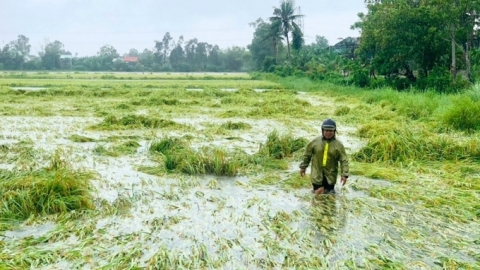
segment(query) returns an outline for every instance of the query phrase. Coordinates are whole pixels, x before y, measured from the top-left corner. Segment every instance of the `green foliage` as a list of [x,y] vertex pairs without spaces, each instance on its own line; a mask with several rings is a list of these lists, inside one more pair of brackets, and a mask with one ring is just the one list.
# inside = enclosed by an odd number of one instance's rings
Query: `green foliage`
[[369,75],[369,71],[366,69],[355,63],[351,67],[352,71],[351,74],[352,78],[350,79],[353,84],[354,85],[360,87],[365,88],[370,86],[371,82]]

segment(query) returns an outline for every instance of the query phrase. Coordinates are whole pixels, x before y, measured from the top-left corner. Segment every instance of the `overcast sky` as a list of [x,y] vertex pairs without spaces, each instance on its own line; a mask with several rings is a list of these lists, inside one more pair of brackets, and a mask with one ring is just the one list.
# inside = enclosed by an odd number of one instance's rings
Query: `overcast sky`
[[[185,41],[196,37],[199,41],[219,46],[223,49],[234,46],[246,47],[252,41],[254,29],[248,25],[259,18],[266,20],[273,14],[273,7],[279,7],[280,0],[128,0],[0,0],[0,43],[1,47],[23,35],[30,39],[31,54],[37,54],[40,48],[46,44],[57,40],[64,44],[64,49],[80,56],[94,56],[103,45],[112,45],[121,56],[133,47],[141,52],[145,49],[153,49],[156,40],[161,40],[168,31],[175,41],[182,35]],[[325,36],[332,45],[340,38],[360,36],[358,31],[350,30],[350,26],[357,21],[359,12],[366,12],[364,0],[296,0],[295,4],[304,16],[303,22],[306,44],[314,42],[316,35]]]

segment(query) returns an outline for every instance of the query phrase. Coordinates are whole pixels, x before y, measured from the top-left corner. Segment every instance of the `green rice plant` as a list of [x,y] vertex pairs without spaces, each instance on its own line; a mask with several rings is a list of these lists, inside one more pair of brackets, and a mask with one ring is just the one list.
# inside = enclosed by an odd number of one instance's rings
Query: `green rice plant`
[[397,129],[390,133],[378,136],[370,139],[366,146],[353,155],[354,160],[365,162],[378,162],[407,163],[418,161],[424,161],[428,160],[433,161],[460,160],[464,160],[472,158],[477,159],[480,152],[480,147],[476,144],[472,150],[468,145],[464,145],[453,138],[445,136],[440,136],[420,130],[410,129]]
[[389,121],[380,124],[374,123],[369,123],[359,128],[357,133],[360,137],[369,139],[367,145],[357,152],[353,154],[353,158],[358,161],[365,162],[374,162],[376,161],[394,163],[404,163],[408,164],[412,162],[425,161],[470,160],[468,159],[478,160],[480,157],[480,151],[479,140],[475,137],[459,140],[456,133],[438,134],[431,132],[428,127],[417,122],[397,122]]
[[448,108],[441,118],[442,122],[447,125],[459,130],[472,132],[480,129],[480,101],[474,101],[468,96],[463,95],[454,99],[451,106]]
[[221,127],[222,128],[229,130],[247,130],[252,128],[252,126],[250,124],[242,122],[235,122],[229,121],[227,122],[222,124]]
[[209,147],[203,147],[196,151],[191,150],[181,151],[167,154],[167,158],[174,160],[173,162],[177,165],[176,169],[184,173],[192,175],[197,174],[213,174],[219,176],[234,176],[238,174],[241,164],[235,153],[232,153],[222,149]]
[[94,142],[97,140],[95,139],[84,136],[76,134],[74,134],[70,136],[69,139],[74,142]]
[[340,106],[336,108],[334,114],[336,116],[341,116],[349,114],[351,110],[350,107],[346,106]]
[[2,170],[0,174],[0,219],[25,219],[32,215],[37,215],[61,213],[65,213],[74,210],[88,210],[94,208],[92,192],[92,187],[89,180],[93,177],[92,173],[79,170],[73,170],[69,164],[60,156],[60,152],[58,150],[51,158],[49,167],[31,171],[8,171]]
[[101,124],[90,127],[94,129],[107,130],[125,129],[146,128],[156,128],[177,127],[181,126],[181,125],[171,120],[160,119],[156,118],[149,118],[145,116],[141,115],[128,115],[119,117],[111,115],[105,117]]
[[291,134],[281,135],[278,134],[278,131],[275,130],[268,134],[266,143],[260,146],[259,154],[262,154],[266,156],[272,157],[276,159],[282,159],[290,156],[295,152],[303,148],[307,144],[307,140],[303,138],[294,138]]
[[367,91],[361,93],[363,94],[362,99],[368,104],[380,104],[382,108],[383,107],[398,103],[400,99],[400,94],[398,91],[394,90],[391,88],[384,88],[380,89],[377,89],[373,91]]
[[162,97],[158,97],[154,96],[155,97],[152,97],[148,100],[146,102],[142,103],[142,105],[149,106],[157,106],[162,105],[175,106],[181,104],[182,102],[177,99],[173,98],[174,99],[170,99]]
[[129,140],[118,144],[114,145],[110,147],[107,147],[103,144],[97,146],[92,150],[95,154],[108,156],[115,157],[132,154],[136,153],[137,150],[140,145],[137,141]]
[[413,120],[431,117],[432,113],[438,108],[439,104],[439,99],[437,94],[433,92],[418,93],[410,92],[403,92],[399,94],[400,98],[393,106],[394,110],[400,114],[405,116]]
[[149,147],[149,151],[152,153],[160,153],[166,155],[168,152],[173,151],[179,151],[177,150],[185,149],[189,147],[188,142],[181,138],[175,137],[165,137],[163,138],[157,139],[151,142]]
[[191,175],[202,174],[209,174],[231,176],[237,175],[242,163],[240,162],[241,158],[239,153],[231,152],[222,149],[210,147],[203,147],[197,150],[193,150],[186,141],[179,138],[171,137],[165,137],[165,138],[157,140],[151,143],[149,150],[152,153],[159,153],[163,155],[163,160],[165,168],[169,171],[177,171]]
[[261,101],[252,104],[252,108],[247,114],[247,116],[259,118],[266,117],[270,117],[278,115],[285,115],[307,117],[310,115],[309,109],[313,106],[307,101],[296,98],[293,98],[287,95],[278,94],[274,96],[265,97],[269,99]]
[[243,165],[242,166],[246,170],[254,172],[257,172],[261,170],[265,171],[274,170],[284,170],[288,169],[288,163],[286,159],[277,159],[273,157],[265,155],[263,152],[257,152],[257,153],[247,156],[241,161]]
[[130,109],[130,106],[124,103],[122,103],[116,106],[117,109],[125,110]]
[[408,129],[407,125],[401,124],[399,122],[391,121],[385,121],[380,123],[376,122],[369,122],[361,126],[357,129],[357,135],[361,138],[373,138],[378,137],[383,135],[387,135],[393,133],[401,133],[403,129]]
[[243,96],[237,95],[233,96],[229,95],[229,96],[222,97],[220,101],[222,105],[246,105],[250,103],[252,101]]

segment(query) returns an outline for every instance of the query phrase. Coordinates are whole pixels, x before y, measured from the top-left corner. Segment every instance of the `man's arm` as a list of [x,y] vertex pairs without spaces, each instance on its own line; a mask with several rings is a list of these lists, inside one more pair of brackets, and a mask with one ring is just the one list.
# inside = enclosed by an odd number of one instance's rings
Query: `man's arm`
[[343,144],[341,144],[340,149],[340,157],[341,175],[341,179],[342,185],[345,185],[346,182],[348,177],[349,177],[349,161],[344,147]]
[[312,157],[313,151],[314,140],[307,145],[303,156],[303,159],[302,164],[301,162],[299,166],[300,170],[300,175],[301,177],[305,176],[305,173],[306,169],[309,165]]

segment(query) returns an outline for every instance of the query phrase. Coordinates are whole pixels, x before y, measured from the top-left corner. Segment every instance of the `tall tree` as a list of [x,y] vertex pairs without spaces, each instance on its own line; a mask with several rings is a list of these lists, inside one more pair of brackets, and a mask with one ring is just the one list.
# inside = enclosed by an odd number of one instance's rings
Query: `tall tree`
[[198,40],[195,38],[188,41],[187,42],[185,46],[186,61],[188,65],[189,65],[191,70],[195,71],[197,69],[196,50]]
[[293,31],[292,32],[292,49],[297,52],[302,48],[305,42],[304,39],[303,34],[300,28],[295,27]]
[[274,7],[273,17],[269,17],[272,23],[280,23],[283,31],[283,34],[287,41],[287,47],[289,61],[291,58],[290,45],[289,34],[297,28],[301,29],[297,23],[297,21],[304,16],[300,14],[296,14],[297,10],[295,6],[295,0],[282,0],[280,3],[280,7]]
[[0,49],[0,63],[2,63],[3,67],[7,69],[23,69],[23,65],[27,59],[29,55],[31,46],[30,46],[28,38],[22,35],[19,35],[17,40],[12,41],[6,45],[5,45],[3,49]]
[[362,18],[361,29],[362,33],[359,54],[366,63],[370,62],[384,75],[388,78],[395,78],[402,74],[412,82],[416,82],[417,74],[428,76],[430,71],[436,66],[441,66],[446,52],[444,35],[441,29],[441,21],[438,13],[427,5],[421,5],[416,1],[405,0],[407,1],[384,1],[380,4],[372,4],[368,6],[369,11],[367,15],[359,16]]
[[171,52],[169,58],[170,63],[173,69],[177,71],[186,71],[185,68],[186,67],[185,62],[185,52],[183,48],[182,49],[183,41],[183,36],[180,36],[178,41],[176,45]]
[[278,21],[274,23],[270,23],[266,22],[260,18],[253,22],[249,24],[249,25],[255,28],[255,29],[252,41],[248,48],[251,53],[252,59],[255,64],[255,68],[258,70],[263,70],[267,71],[271,65],[274,65],[278,63],[278,56],[279,52],[282,48],[282,36],[281,23]]
[[195,57],[197,65],[201,70],[205,70],[207,66],[208,58],[208,52],[207,50],[208,44],[204,42],[198,42],[196,47],[195,50]]
[[154,55],[153,51],[145,48],[141,54],[139,54],[140,63],[146,68],[151,70],[152,66],[153,68],[154,60]]
[[64,54],[65,52],[63,43],[59,41],[55,41],[45,45],[45,47],[39,53],[39,55],[41,59],[43,67],[49,70],[59,69],[61,67],[60,64],[60,55]]
[[133,48],[132,49],[131,48],[126,56],[138,57],[139,55],[139,53],[137,49]]
[[168,33],[167,31],[162,40],[163,46],[163,66],[168,66],[167,60],[171,50],[171,44],[173,40],[169,32]]
[[101,47],[99,52],[97,52],[97,56],[101,64],[101,69],[106,70],[112,70],[113,66],[113,60],[119,58],[119,55],[117,51],[113,46],[109,45],[105,45]]

